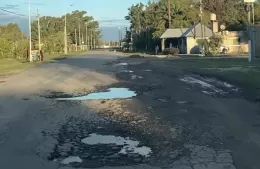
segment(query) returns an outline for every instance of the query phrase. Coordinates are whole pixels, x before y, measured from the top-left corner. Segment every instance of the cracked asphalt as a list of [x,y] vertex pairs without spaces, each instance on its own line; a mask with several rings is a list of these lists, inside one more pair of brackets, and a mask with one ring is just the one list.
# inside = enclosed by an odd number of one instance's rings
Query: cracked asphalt
[[[168,63],[172,61],[152,58],[128,58],[108,52],[91,52],[84,56],[77,56],[44,64],[5,78],[0,80],[0,168],[7,169],[53,169],[92,168],[107,169],[111,168],[126,169],[254,169],[260,168],[260,138],[259,123],[260,117],[258,103],[247,100],[243,95],[243,87],[225,82],[213,77],[208,77],[186,71],[180,67],[170,67]],[[117,137],[138,141],[139,148],[143,146],[152,149],[148,157],[133,151],[123,154],[119,153],[125,145],[112,142],[107,144],[86,144],[81,141],[92,134]],[[128,88],[137,93],[136,97],[121,99],[68,101],[59,101],[55,98],[67,98],[86,95],[95,92],[102,92],[111,87],[115,88],[120,87]]]

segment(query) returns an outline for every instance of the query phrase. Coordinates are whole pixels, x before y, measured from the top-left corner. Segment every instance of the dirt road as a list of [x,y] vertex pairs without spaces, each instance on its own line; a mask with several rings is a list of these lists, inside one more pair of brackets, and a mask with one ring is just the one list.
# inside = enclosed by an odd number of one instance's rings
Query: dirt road
[[[115,56],[111,53],[94,52],[84,56],[79,56],[44,64],[15,75],[0,80],[0,168],[17,169],[43,169],[98,168],[148,168],[195,169],[260,169],[260,121],[259,107],[257,103],[246,100],[243,96],[243,88],[211,77],[201,76],[164,63],[169,61],[147,58],[128,58]],[[109,97],[120,97],[120,99],[104,99]],[[111,89],[110,95],[107,90]]]

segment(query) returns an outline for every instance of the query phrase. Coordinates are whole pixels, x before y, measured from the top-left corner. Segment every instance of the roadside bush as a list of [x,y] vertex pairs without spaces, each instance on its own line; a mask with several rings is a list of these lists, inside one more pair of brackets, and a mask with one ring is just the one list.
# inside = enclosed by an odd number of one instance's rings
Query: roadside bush
[[198,45],[202,48],[204,48],[204,51],[206,56],[213,56],[217,55],[218,51],[221,46],[221,45],[223,42],[223,40],[221,36],[217,35],[214,35],[212,36],[208,39],[198,39],[197,41]]
[[223,43],[223,40],[221,36],[217,35],[214,35],[209,38],[210,42],[209,44],[210,50],[210,52],[214,55],[216,55],[218,52],[220,48],[222,43]]
[[175,55],[179,54],[179,50],[180,49],[171,47],[169,48],[165,48],[163,52],[163,54],[168,55]]

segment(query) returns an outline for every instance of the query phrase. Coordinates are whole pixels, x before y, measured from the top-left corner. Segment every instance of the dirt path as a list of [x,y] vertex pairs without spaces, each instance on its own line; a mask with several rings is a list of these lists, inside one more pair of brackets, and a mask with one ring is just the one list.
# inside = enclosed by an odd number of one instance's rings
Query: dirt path
[[[190,74],[181,69],[158,65],[156,59],[130,59],[124,58],[120,59],[108,53],[101,52],[90,54],[86,56],[75,57],[39,66],[5,79],[0,85],[0,166],[4,168],[13,169],[19,168],[23,169],[90,168],[141,168],[202,169],[252,169],[259,168],[260,164],[258,158],[260,154],[259,130],[259,109],[257,104],[245,100],[241,95],[241,89],[235,85],[222,82],[217,79]],[[127,88],[138,96],[123,99],[75,100],[58,101],[57,98],[61,99],[87,95],[93,92],[106,92],[108,88]],[[124,93],[120,92],[115,94],[121,97]]]

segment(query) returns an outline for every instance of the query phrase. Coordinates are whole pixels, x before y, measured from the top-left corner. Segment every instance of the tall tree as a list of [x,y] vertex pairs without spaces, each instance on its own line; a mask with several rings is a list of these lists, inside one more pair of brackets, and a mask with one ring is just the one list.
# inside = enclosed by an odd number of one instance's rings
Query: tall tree
[[[93,36],[97,37],[95,38],[100,38],[100,31],[97,30],[99,25],[97,21],[94,21],[93,17],[92,16],[88,16],[86,11],[82,11],[76,10],[71,13],[66,14],[67,23],[68,47],[72,46],[72,44],[76,44],[76,38],[77,40],[77,44],[81,44],[82,42],[86,42],[86,25],[88,28],[87,30],[92,30],[90,31],[94,33]],[[61,33],[64,31],[65,21],[65,14],[64,16],[58,17],[44,16],[40,18],[41,36],[41,40],[43,45],[43,49],[47,52],[60,52],[63,50],[64,46],[64,39],[63,41],[64,34]],[[32,24],[32,38],[34,49],[38,49],[38,24],[35,20]],[[97,44],[99,42],[98,39],[95,39]],[[81,42],[79,42],[79,39],[81,39]],[[76,36],[75,31],[75,29],[77,34]],[[79,29],[80,31],[80,36],[79,33]],[[83,38],[82,40],[82,36],[83,34]]]

